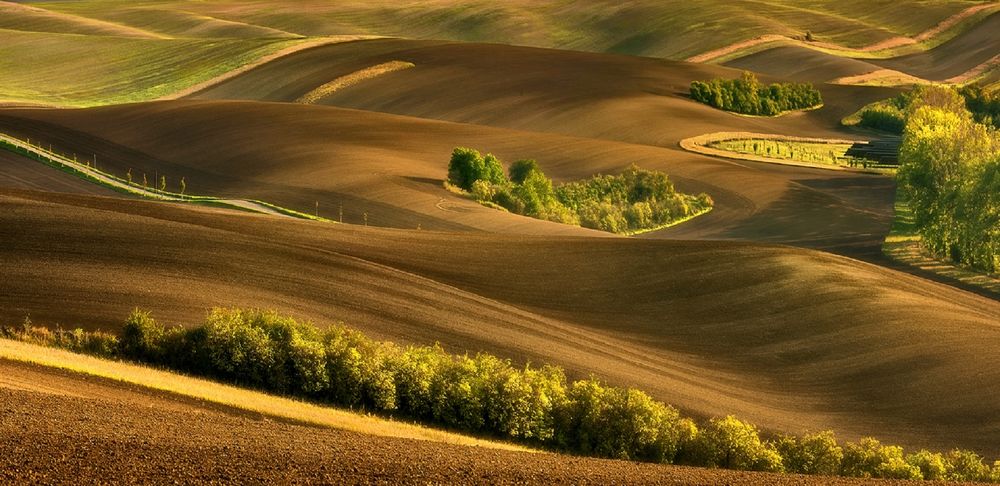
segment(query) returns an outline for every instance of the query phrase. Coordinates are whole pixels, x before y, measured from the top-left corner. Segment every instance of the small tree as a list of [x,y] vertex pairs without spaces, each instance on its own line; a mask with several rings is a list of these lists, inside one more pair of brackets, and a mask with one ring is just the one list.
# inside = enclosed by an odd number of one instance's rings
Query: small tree
[[161,191],[165,191],[166,189],[167,182],[166,181],[166,177],[164,176],[160,176],[159,186],[159,190]]
[[143,173],[143,187],[148,187],[148,181],[147,177],[145,173]]
[[180,188],[180,192],[182,195],[185,194],[187,185],[186,186],[186,181],[184,177],[182,177],[179,184]]
[[130,186],[133,182],[132,170],[133,169],[129,168],[126,174],[127,181]]
[[542,172],[537,162],[533,159],[521,159],[512,164],[509,170],[509,177],[511,181],[518,184],[523,183],[529,174],[534,171]]

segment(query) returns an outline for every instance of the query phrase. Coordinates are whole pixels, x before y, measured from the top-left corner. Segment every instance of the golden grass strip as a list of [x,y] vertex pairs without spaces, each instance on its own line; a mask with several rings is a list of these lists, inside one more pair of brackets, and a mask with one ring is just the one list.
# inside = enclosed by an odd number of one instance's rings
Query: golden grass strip
[[310,91],[296,100],[297,103],[309,104],[313,104],[339,90],[382,75],[414,67],[413,63],[402,61],[392,61],[368,67],[337,78]]
[[71,371],[203,400],[269,416],[372,435],[423,440],[452,444],[510,450],[533,451],[521,446],[485,440],[396,421],[313,404],[143,366],[121,362],[101,359],[68,351],[0,338],[0,358]]
[[381,36],[367,35],[338,35],[306,40],[260,58],[243,66],[174,93],[158,98],[158,100],[171,100],[183,98],[217,85],[269,62],[304,50],[325,45],[382,38]]

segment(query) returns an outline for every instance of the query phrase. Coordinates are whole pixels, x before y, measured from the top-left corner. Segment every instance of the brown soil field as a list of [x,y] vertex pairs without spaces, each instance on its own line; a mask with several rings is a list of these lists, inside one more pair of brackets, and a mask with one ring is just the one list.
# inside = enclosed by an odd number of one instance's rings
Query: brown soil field
[[176,483],[195,484],[240,482],[246,484],[305,483],[312,484],[665,484],[792,485],[927,484],[896,481],[877,481],[702,469],[496,450],[372,436],[287,422],[112,381],[9,361],[0,361],[0,473],[0,480],[7,484],[65,484],[122,482],[149,484]]
[[[166,174],[171,184],[185,176],[190,192],[238,198],[257,198],[312,213],[318,200],[322,216],[338,219],[342,203],[346,222],[361,224],[366,211],[370,225],[410,229],[475,230],[513,234],[577,235],[602,233],[516,216],[487,208],[442,189],[448,157],[455,146],[469,146],[491,151],[509,162],[525,157],[537,157],[548,174],[561,182],[620,171],[632,163],[668,172],[681,190],[692,193],[708,192],[717,203],[712,213],[670,229],[647,234],[645,238],[729,239],[780,242],[876,259],[891,222],[894,181],[885,177],[716,159],[683,151],[679,146],[660,147],[443,122],[331,107],[251,102],[202,102],[178,101],[81,110],[0,110],[0,130],[49,143],[64,151],[98,154],[101,167],[121,175],[131,167],[134,176]],[[752,126],[758,120],[721,114]]]
[[[728,67],[753,71],[792,80],[821,83],[844,77],[856,76],[876,71],[883,68],[867,61],[838,56],[799,46],[780,46],[751,54],[723,63]],[[826,87],[820,87],[821,91]]]
[[887,59],[853,59],[797,46],[784,46],[768,49],[726,62],[725,66],[753,71],[770,75],[812,82],[825,82],[840,78],[857,76],[882,69],[890,69],[930,81],[945,81],[968,72],[993,59],[1000,47],[1000,13],[994,13],[962,34],[928,51]]
[[440,343],[453,352],[486,351],[521,362],[556,363],[578,377],[593,373],[619,385],[636,386],[699,417],[734,413],[768,429],[794,432],[832,428],[847,440],[870,434],[910,447],[969,447],[991,456],[1000,455],[1000,423],[995,415],[1000,368],[994,349],[1000,344],[1000,303],[887,269],[816,251],[748,243],[437,232],[323,224],[164,203],[8,190],[0,198],[0,322],[19,322],[27,315],[40,324],[112,328],[136,305],[149,309],[168,323],[197,323],[210,305],[263,305],[324,324],[341,319],[375,337],[399,342]]
[[[249,71],[238,77],[191,96],[199,99],[293,101],[324,83],[364,68],[395,60],[415,63],[415,67],[361,83],[322,100],[323,104],[425,118],[628,142],[673,148],[683,138],[716,131],[752,131],[810,136],[828,136],[839,133],[839,121],[868,102],[889,97],[898,91],[868,87],[824,86],[824,109],[778,118],[755,118],[729,114],[689,100],[690,82],[722,76],[736,78],[741,71],[717,66],[636,57],[497,45],[387,39],[345,43],[304,50]],[[778,81],[765,76],[764,81]]]
[[76,176],[60,171],[41,163],[10,152],[5,150],[0,150],[0,187],[7,188],[22,189],[108,196],[117,195],[125,196],[115,191],[82,179]]
[[960,75],[993,58],[1000,49],[1000,12],[991,15],[961,35],[929,51],[885,60],[872,60],[871,63],[934,81],[941,81]]

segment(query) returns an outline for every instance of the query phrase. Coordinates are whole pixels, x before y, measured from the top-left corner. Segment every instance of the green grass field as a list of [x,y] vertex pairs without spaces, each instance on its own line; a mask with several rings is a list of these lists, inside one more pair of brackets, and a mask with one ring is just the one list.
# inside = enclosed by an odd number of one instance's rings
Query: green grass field
[[233,70],[257,59],[301,41],[281,39],[157,39],[26,32],[0,29],[0,102],[20,102],[79,107],[145,101],[167,95]]

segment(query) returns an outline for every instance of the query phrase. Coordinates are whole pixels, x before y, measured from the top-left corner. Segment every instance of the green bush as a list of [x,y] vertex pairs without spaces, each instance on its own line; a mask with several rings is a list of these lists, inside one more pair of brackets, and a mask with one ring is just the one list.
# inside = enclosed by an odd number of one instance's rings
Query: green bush
[[164,327],[153,320],[149,312],[134,309],[127,319],[122,329],[119,341],[119,353],[126,357],[138,360],[158,363],[162,356],[161,342],[164,335]]
[[471,190],[474,182],[480,180],[495,184],[504,184],[507,179],[500,161],[491,154],[483,156],[476,150],[461,147],[454,149],[449,165],[448,174],[448,181],[464,190]]
[[956,481],[967,481],[971,482],[980,481],[985,481],[990,479],[990,468],[983,463],[982,457],[972,451],[955,449],[944,455],[944,464],[945,468],[944,479]]
[[676,192],[666,173],[641,169],[633,165],[617,176],[598,175],[588,180],[554,186],[553,182],[544,174],[536,161],[529,159],[519,160],[510,167],[510,180],[497,169],[501,163],[490,155],[483,157],[476,151],[464,148],[455,148],[449,168],[449,179],[452,184],[467,189],[475,199],[489,206],[495,205],[512,213],[565,224],[577,225],[615,233],[631,233],[662,226],[711,208],[714,203],[708,195],[690,196]]
[[692,447],[694,452],[692,459],[698,465],[731,469],[780,472],[783,468],[781,457],[772,445],[761,440],[756,427],[751,424],[743,422],[732,416],[719,419],[712,419],[698,434]]
[[917,467],[920,471],[923,479],[930,480],[943,480],[946,476],[946,467],[944,457],[939,453],[935,453],[925,450],[920,451],[906,456],[906,462],[911,465]]
[[811,84],[803,83],[772,84],[768,86],[761,85],[753,73],[744,72],[740,78],[735,80],[715,79],[708,81],[695,81],[691,83],[690,91],[691,97],[695,100],[723,110],[752,115],[774,116],[786,111],[810,108],[823,104],[821,94]]
[[902,134],[905,126],[905,114],[898,108],[890,103],[885,105],[875,105],[867,107],[861,112],[859,126],[888,132],[898,134]]
[[895,446],[882,445],[879,441],[870,437],[861,439],[858,443],[849,443],[844,449],[841,474],[845,476],[867,478],[904,479],[923,479],[920,468],[909,463],[904,459],[902,448]]
[[783,459],[783,464],[786,471],[804,474],[835,475],[839,473],[843,457],[843,450],[838,444],[833,431],[824,431],[813,434],[807,434],[801,437],[787,436],[781,437],[775,445],[776,449]]

